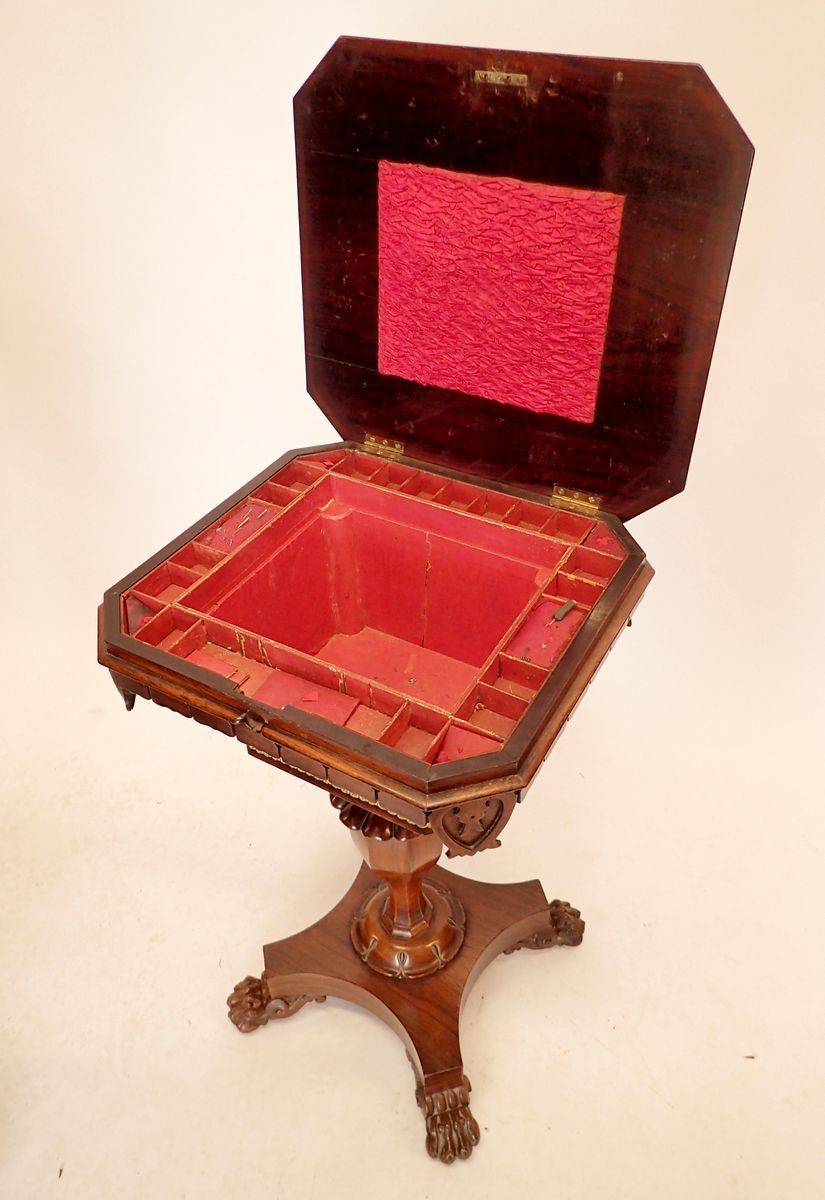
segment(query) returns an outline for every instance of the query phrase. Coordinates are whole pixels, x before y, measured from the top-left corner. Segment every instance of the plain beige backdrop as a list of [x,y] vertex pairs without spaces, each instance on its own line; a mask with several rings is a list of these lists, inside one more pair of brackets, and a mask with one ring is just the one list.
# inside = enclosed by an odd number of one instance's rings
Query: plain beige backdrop
[[[0,8],[0,394],[2,405],[2,840],[0,844],[0,1194],[4,1199],[143,1200],[280,1197],[553,1197],[557,1200],[817,1200],[825,1195],[825,934],[822,649],[823,547],[823,4],[641,0],[298,4],[4,0]],[[687,491],[630,525],[658,572],[635,622],[607,663],[497,850],[456,867],[485,880],[542,877],[549,891],[580,904],[590,924],[580,950],[515,956],[491,965],[464,1012],[463,1042],[483,1139],[471,1161],[448,1169],[427,1159],[403,1047],[379,1021],[335,1001],[243,1039],[224,1018],[224,997],[240,976],[260,968],[260,945],[312,921],[340,895],[356,867],[355,853],[322,794],[246,757],[237,745],[141,701],[130,717],[95,657],[95,610],[103,590],[288,448],[329,440],[332,432],[305,393],[290,97],[337,35],[342,32],[430,41],[702,62],[757,147],[755,166]]]

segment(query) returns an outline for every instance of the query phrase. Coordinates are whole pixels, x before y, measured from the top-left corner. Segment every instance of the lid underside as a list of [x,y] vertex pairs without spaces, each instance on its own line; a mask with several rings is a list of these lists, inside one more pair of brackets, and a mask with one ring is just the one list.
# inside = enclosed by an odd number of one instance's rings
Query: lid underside
[[752,157],[750,144],[702,70],[696,66],[575,58],[340,38],[295,98],[308,387],[312,396],[345,439],[362,440],[368,433],[402,441],[407,456],[543,488],[557,484],[600,495],[605,507],[627,519],[681,490],[686,477]]

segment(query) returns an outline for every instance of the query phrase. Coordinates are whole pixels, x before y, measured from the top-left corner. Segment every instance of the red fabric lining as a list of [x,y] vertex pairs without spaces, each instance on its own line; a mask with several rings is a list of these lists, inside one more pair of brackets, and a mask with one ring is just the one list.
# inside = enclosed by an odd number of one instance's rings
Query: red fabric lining
[[593,422],[624,200],[623,196],[381,160],[378,175],[379,278],[378,315],[378,370],[426,385],[453,389],[585,423]]
[[262,523],[267,523],[276,515],[274,509],[255,499],[250,498],[225,515],[199,538],[200,543],[218,551],[226,552],[245,541],[260,529]]
[[434,762],[441,763],[492,752],[500,748],[500,743],[487,736],[453,725],[447,731],[437,750]]
[[357,700],[282,671],[272,673],[266,681],[251,694],[257,699],[275,708],[287,705],[322,716],[339,724],[345,724],[359,706]]
[[353,635],[335,634],[319,653],[324,660],[344,669],[376,680],[400,693],[448,710],[455,706],[476,677],[477,672],[475,668],[454,658],[372,628],[365,628]]
[[560,621],[553,620],[553,614],[562,607],[562,600],[548,600],[540,603],[526,619],[516,635],[506,647],[507,653],[542,667],[549,667],[555,663],[572,639],[584,620],[585,614],[579,607],[571,611]]
[[[606,523],[462,483],[353,452],[295,461],[277,475],[301,490],[283,508],[247,499],[210,528],[220,536],[210,547],[200,535],[151,572],[123,597],[123,630],[225,678],[249,696],[275,708],[289,705],[318,715],[426,761],[445,761],[491,751],[507,738],[622,561],[624,550]],[[546,619],[569,597],[578,603],[560,624]],[[260,510],[263,514],[250,532],[242,522]]]

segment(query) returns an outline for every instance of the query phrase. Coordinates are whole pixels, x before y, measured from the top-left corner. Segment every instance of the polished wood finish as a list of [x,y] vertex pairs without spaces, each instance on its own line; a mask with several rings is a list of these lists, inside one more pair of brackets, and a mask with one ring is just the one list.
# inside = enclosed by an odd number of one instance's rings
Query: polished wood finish
[[[680,491],[685,481],[752,155],[751,146],[700,68],[340,39],[295,98],[308,383],[312,396],[347,440],[340,446],[290,451],[108,591],[98,617],[98,654],[129,709],[139,696],[236,739],[257,759],[325,789],[366,861],[349,891],[327,916],[302,933],[264,947],[264,975],[242,979],[228,1000],[230,1020],[246,1033],[332,995],[359,1004],[387,1022],[405,1043],[416,1076],[416,1096],[425,1118],[428,1153],[446,1163],[469,1156],[478,1139],[459,1042],[460,1008],[479,972],[499,953],[580,943],[584,926],[578,911],[562,901],[548,902],[538,881],[494,886],[452,875],[435,865],[440,853],[468,856],[494,847],[567,720],[644,593],[654,573],[621,521]],[[366,434],[403,442],[402,463],[551,507],[550,487],[557,483],[602,497],[601,517],[626,552],[625,560],[499,752],[431,765],[294,707],[273,708],[249,697],[220,675],[121,632],[121,602],[126,591],[300,454],[363,447]],[[377,364],[377,163],[384,159],[624,195],[623,224],[594,421],[590,425],[379,374]],[[478,83],[478,70],[520,72],[524,85]]]
[[[368,432],[401,441],[411,457],[535,487],[564,485],[600,495],[606,508],[626,519],[683,490],[687,473],[753,154],[752,146],[700,66],[601,59],[341,38],[295,97],[307,374],[310,393],[343,437],[360,442]],[[626,200],[594,423],[590,425],[388,375],[377,371],[378,222],[377,170],[380,159],[621,194]],[[524,73],[528,86],[496,86],[476,80],[477,69]]]
[[[643,552],[619,521],[608,514],[600,514],[627,550],[626,560],[599,600],[578,635],[545,683],[501,751],[443,764],[426,764],[315,716],[289,707],[273,709],[242,694],[228,680],[120,632],[120,598],[127,589],[245,497],[275,469],[302,455],[336,447],[312,447],[289,452],[107,592],[99,614],[98,658],[109,670],[127,705],[138,695],[243,742],[254,757],[334,791],[409,828],[436,828],[450,854],[471,854],[497,845],[503,830],[569,716],[641,598],[654,573]],[[489,481],[441,468],[436,471],[448,479],[490,487]],[[521,498],[542,499],[522,488],[499,484],[497,490]]]
[[[140,567],[108,593],[99,617],[99,654],[129,708],[138,695],[238,739],[255,758],[325,787],[366,861],[350,891],[327,917],[304,933],[264,948],[264,976],[242,979],[228,1000],[230,1019],[242,1033],[293,1015],[310,1002],[331,995],[354,1001],[384,1019],[403,1038],[416,1075],[416,1096],[425,1120],[427,1152],[446,1163],[469,1156],[480,1134],[469,1107],[470,1084],[464,1072],[459,1041],[459,1014],[467,991],[484,966],[499,952],[579,943],[584,928],[577,910],[558,900],[549,905],[538,882],[490,886],[451,876],[434,865],[443,847],[449,855],[470,855],[500,845],[500,836],[555,739],[644,592],[653,574],[642,553],[617,520],[606,518],[628,552],[626,560],[501,752],[438,766],[419,762],[296,709],[271,710],[246,696],[217,675],[120,632],[120,596],[157,561]],[[157,556],[160,562],[253,489],[253,482]],[[443,470],[450,479],[462,479],[461,473]],[[500,489],[520,496],[520,489]]]
[[[251,1032],[273,1019],[289,1017],[309,1001],[334,996],[362,1006],[386,1022],[404,1042],[415,1074],[416,1098],[425,1120],[427,1153],[445,1163],[469,1157],[481,1134],[469,1107],[470,1084],[465,1074],[459,1038],[459,1015],[470,989],[485,966],[500,953],[520,949],[579,944],[585,927],[577,910],[558,900],[549,904],[538,881],[502,885],[474,882],[433,866],[426,873],[424,884],[451,898],[467,916],[460,953],[424,978],[399,973],[392,977],[376,970],[372,956],[353,953],[350,934],[376,887],[376,875],[365,862],[346,895],[323,919],[303,932],[264,947],[263,977],[246,976],[228,998],[229,1017],[241,1032]],[[370,862],[377,847],[390,848],[390,855],[406,842],[405,836],[371,839],[356,833]],[[438,842],[432,834],[413,836],[413,842],[425,843],[424,858]]]

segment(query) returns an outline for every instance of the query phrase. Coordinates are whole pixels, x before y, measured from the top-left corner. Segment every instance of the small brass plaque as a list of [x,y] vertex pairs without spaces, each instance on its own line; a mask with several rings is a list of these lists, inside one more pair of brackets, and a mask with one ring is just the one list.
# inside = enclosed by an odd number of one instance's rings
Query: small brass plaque
[[521,73],[508,72],[496,70],[476,69],[474,73],[474,82],[508,86],[527,87],[528,83],[528,75]]

